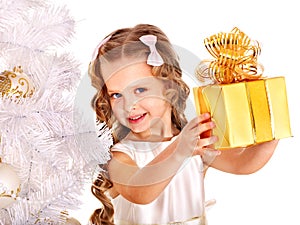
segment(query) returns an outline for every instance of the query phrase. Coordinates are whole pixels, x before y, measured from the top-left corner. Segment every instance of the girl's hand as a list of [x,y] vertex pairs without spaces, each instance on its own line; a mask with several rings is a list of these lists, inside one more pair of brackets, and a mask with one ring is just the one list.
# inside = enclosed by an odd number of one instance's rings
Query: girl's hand
[[179,151],[183,151],[186,156],[199,155],[203,157],[212,155],[217,156],[220,152],[211,148],[212,145],[217,142],[218,138],[215,136],[201,137],[201,134],[207,133],[212,130],[215,126],[214,122],[210,121],[210,113],[205,113],[191,120],[184,128],[181,132],[179,136],[179,144],[178,142]]

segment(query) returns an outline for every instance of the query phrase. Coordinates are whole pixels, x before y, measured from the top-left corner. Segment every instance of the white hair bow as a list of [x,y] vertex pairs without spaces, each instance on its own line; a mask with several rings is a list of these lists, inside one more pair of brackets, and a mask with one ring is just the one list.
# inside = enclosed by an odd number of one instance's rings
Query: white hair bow
[[149,47],[150,49],[150,53],[147,59],[147,63],[148,65],[157,66],[161,66],[164,62],[162,58],[158,52],[155,46],[155,45],[157,41],[157,37],[154,35],[144,35],[139,38],[141,41],[143,43]]

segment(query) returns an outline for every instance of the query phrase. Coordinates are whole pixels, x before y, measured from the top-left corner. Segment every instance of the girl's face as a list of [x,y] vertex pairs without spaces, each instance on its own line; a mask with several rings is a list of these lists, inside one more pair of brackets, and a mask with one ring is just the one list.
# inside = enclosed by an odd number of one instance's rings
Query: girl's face
[[144,62],[133,64],[119,70],[108,77],[106,75],[106,84],[110,101],[114,115],[121,124],[129,128],[135,135],[142,139],[148,138],[152,135],[156,135],[164,137],[168,137],[172,136],[171,121],[171,106],[164,96],[165,88],[163,82],[152,75],[151,67]]

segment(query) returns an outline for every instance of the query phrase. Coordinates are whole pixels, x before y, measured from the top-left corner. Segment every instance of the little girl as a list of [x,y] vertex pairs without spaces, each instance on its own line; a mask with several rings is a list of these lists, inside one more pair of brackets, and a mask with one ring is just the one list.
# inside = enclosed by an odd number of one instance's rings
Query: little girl
[[92,105],[99,121],[106,123],[113,133],[114,143],[111,149],[111,160],[103,166],[104,172],[100,173],[92,188],[92,192],[103,204],[102,208],[95,210],[90,219],[92,224],[205,224],[203,201],[203,160],[208,153],[214,156],[210,166],[223,171],[236,174],[247,174],[255,172],[264,166],[272,155],[277,145],[277,141],[267,142],[245,148],[236,148],[220,152],[209,148],[216,142],[218,137],[214,136],[200,138],[201,134],[214,128],[215,124],[210,121],[210,114],[200,115],[188,122],[184,114],[186,103],[189,93],[189,88],[182,79],[182,73],[177,56],[166,35],[156,26],[144,24],[140,24],[134,27],[116,30],[106,37],[97,48],[97,53],[90,65],[90,74],[93,86],[98,90],[92,101]]

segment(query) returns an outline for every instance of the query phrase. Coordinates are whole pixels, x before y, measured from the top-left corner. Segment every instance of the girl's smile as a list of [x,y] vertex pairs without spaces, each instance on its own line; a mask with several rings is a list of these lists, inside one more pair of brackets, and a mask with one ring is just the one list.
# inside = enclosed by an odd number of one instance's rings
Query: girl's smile
[[145,113],[141,115],[136,115],[130,116],[128,119],[130,124],[131,123],[138,123],[142,121],[145,117],[147,114],[148,113]]

